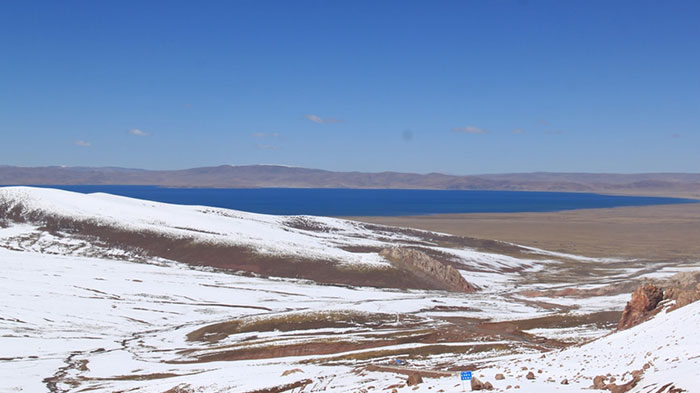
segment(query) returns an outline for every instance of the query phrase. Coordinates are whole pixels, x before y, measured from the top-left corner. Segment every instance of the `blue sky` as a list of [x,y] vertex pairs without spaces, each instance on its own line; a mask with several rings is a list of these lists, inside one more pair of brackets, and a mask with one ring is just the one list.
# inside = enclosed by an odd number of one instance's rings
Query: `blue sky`
[[0,4],[0,164],[28,166],[51,165],[132,167],[170,169],[227,164],[275,163],[334,170],[432,172],[461,174],[539,171],[638,172],[700,172],[700,2],[687,1],[258,1],[7,1]]

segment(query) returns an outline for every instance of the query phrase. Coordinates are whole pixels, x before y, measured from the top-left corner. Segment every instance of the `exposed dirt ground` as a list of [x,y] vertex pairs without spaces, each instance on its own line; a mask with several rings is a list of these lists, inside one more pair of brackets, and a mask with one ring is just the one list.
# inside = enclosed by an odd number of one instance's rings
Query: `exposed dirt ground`
[[671,260],[700,259],[700,204],[683,204],[637,207],[628,207],[540,213],[491,213],[393,217],[351,217],[350,219],[366,222],[415,228],[448,233],[454,235],[499,240],[555,251],[594,257],[624,257],[657,260]]

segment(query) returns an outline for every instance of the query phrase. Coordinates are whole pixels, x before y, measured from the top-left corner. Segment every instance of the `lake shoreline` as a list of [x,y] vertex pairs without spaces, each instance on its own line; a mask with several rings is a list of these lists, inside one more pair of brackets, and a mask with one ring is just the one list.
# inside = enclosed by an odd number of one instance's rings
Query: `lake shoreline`
[[655,196],[637,196],[590,193],[539,191],[446,190],[369,189],[329,188],[256,188],[252,189],[228,188],[168,188],[157,186],[144,186],[86,185],[64,186],[39,186],[83,193],[104,193],[164,203],[216,207],[265,214],[283,215],[344,216],[401,217],[408,216],[428,216],[444,214],[557,212],[584,209],[613,208],[617,207],[698,203],[697,199]]

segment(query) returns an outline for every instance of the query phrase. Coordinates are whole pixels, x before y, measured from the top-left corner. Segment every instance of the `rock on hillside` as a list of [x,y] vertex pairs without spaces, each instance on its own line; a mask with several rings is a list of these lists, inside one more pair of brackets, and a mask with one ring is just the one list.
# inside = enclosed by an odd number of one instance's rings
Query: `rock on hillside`
[[379,254],[387,259],[397,268],[425,276],[427,280],[435,282],[436,287],[440,287],[446,290],[456,292],[472,293],[476,291],[475,287],[465,280],[458,270],[448,265],[442,263],[423,252],[414,249],[403,247],[392,247],[394,248],[384,249]]
[[639,287],[633,292],[631,300],[627,304],[618,325],[618,329],[626,329],[636,325],[646,320],[650,316],[658,312],[661,306],[659,306],[662,301],[666,301],[673,302],[671,309],[679,308],[696,301],[700,300],[700,272],[684,272],[678,274],[663,282],[658,280],[653,283],[646,283]]
[[671,300],[675,302],[672,308],[677,308],[682,307],[696,301],[700,300],[700,272],[683,272],[672,277],[668,280],[668,284],[664,288],[664,300]]
[[663,290],[660,288],[652,284],[646,284],[639,287],[634,291],[632,298],[627,304],[618,325],[618,329],[625,329],[638,324],[646,319],[650,312],[655,309],[658,304],[663,298]]

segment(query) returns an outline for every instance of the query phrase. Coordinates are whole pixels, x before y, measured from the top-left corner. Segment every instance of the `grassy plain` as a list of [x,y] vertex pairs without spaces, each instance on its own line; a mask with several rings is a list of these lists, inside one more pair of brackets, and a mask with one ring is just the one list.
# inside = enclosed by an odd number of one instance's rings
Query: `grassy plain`
[[350,219],[372,223],[421,229],[448,233],[453,235],[505,241],[548,250],[595,257],[620,257],[653,260],[700,260],[700,203],[690,204],[611,208],[539,213],[493,213],[459,214],[395,217],[350,217]]

